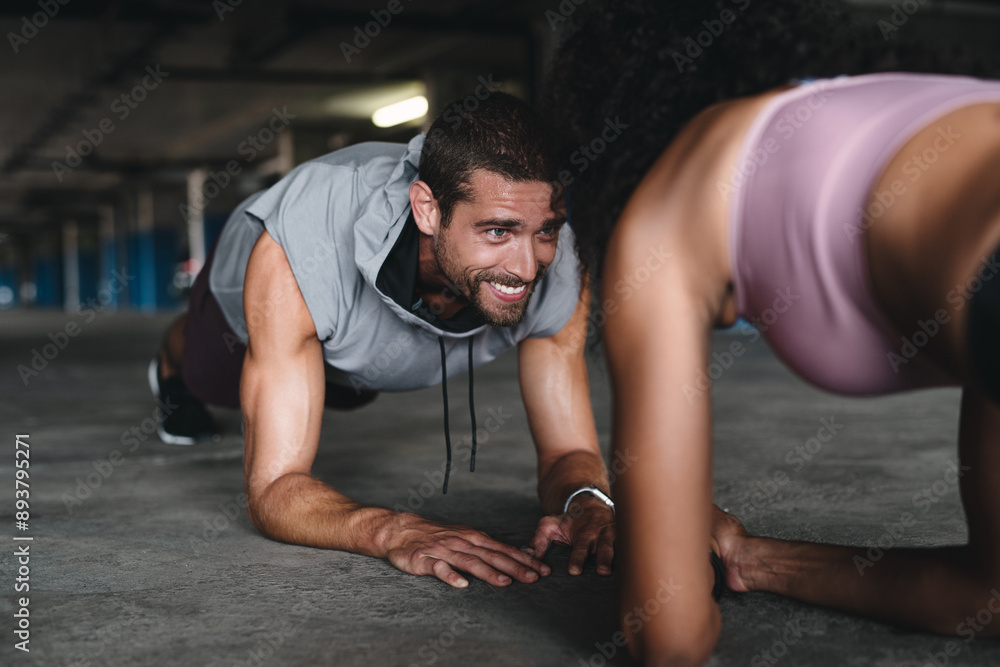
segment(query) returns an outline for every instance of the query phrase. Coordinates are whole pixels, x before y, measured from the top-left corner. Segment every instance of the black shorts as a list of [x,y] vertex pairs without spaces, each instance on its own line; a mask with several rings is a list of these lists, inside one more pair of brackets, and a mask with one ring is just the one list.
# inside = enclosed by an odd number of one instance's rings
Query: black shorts
[[[1000,247],[982,267],[971,285],[972,289],[968,326],[969,356],[976,380],[982,390],[1000,405],[1000,267]],[[973,289],[978,285],[982,286],[978,289]]]
[[[182,377],[189,392],[202,401],[215,406],[238,409],[240,405],[239,388],[246,347],[229,325],[217,301],[209,288],[209,276],[217,242],[209,252],[206,262],[196,279],[191,291],[185,328],[185,341],[182,366]],[[354,409],[370,403],[377,396],[377,392],[356,390],[349,387],[327,383],[325,395],[325,407],[336,409]]]

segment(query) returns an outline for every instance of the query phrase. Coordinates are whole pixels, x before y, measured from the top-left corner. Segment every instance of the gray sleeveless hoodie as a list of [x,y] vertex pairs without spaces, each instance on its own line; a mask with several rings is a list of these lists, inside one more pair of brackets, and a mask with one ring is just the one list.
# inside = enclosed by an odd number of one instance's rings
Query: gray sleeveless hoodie
[[576,305],[579,292],[579,270],[571,229],[563,227],[554,261],[536,289],[523,322],[512,328],[494,328],[481,323],[468,307],[452,320],[440,321],[413,296],[417,267],[417,231],[410,215],[408,188],[418,177],[418,163],[425,135],[419,135],[407,144],[366,143],[348,147],[300,165],[271,188],[249,198],[234,211],[221,234],[209,278],[210,287],[232,329],[244,343],[248,340],[242,301],[243,283],[250,251],[264,228],[285,252],[323,346],[328,381],[362,390],[403,391],[426,387],[490,361],[525,338],[554,336],[568,321]]

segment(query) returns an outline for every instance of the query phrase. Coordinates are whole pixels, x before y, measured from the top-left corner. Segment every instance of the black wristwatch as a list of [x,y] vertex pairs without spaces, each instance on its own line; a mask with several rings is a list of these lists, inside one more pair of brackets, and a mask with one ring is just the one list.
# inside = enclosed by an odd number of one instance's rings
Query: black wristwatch
[[710,561],[713,569],[715,581],[712,590],[712,597],[718,602],[726,588],[726,575],[725,568],[721,559],[714,551],[710,551]]

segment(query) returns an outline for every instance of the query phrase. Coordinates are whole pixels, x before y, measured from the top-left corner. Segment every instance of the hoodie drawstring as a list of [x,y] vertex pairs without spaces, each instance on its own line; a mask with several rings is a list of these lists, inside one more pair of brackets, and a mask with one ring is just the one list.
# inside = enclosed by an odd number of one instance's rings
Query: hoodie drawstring
[[[447,493],[452,461],[452,453],[449,422],[449,406],[447,388],[447,377],[446,354],[444,338],[439,335],[439,345],[441,354],[442,372],[442,386],[444,409],[444,421],[447,461],[442,490],[443,495]],[[474,403],[473,352],[473,338],[469,337],[468,350],[469,397],[472,426],[472,449],[470,465],[470,473],[475,471],[475,460],[477,445],[476,423]]]
[[447,493],[452,459],[452,453],[450,437],[447,383],[446,353],[443,337],[439,337],[439,342],[441,355],[442,371],[442,382],[444,413],[444,423],[446,444],[447,460],[442,491],[443,495]]
[[468,354],[469,395],[469,400],[472,430],[472,445],[470,465],[470,473],[474,472],[475,468],[475,461],[477,446],[477,423],[475,415],[474,400],[473,361],[473,338],[469,337]]

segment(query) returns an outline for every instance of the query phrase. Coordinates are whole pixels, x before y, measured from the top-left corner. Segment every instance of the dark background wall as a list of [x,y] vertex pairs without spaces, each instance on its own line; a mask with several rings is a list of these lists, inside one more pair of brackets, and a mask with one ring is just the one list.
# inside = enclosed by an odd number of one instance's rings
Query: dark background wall
[[[175,0],[9,0],[0,5],[0,241],[0,307],[171,309],[181,304],[184,290],[230,211],[245,196],[273,182],[301,162],[361,140],[407,141],[454,98],[475,104],[475,94],[499,88],[536,100],[543,84],[544,64],[581,0],[512,1],[414,0],[216,0],[210,3]],[[887,46],[894,40],[918,41],[947,53],[960,49],[994,63],[1000,55],[1000,2],[856,1],[857,29],[883,33]],[[374,126],[371,115],[377,108],[421,94],[428,100],[428,115],[387,129]]]

